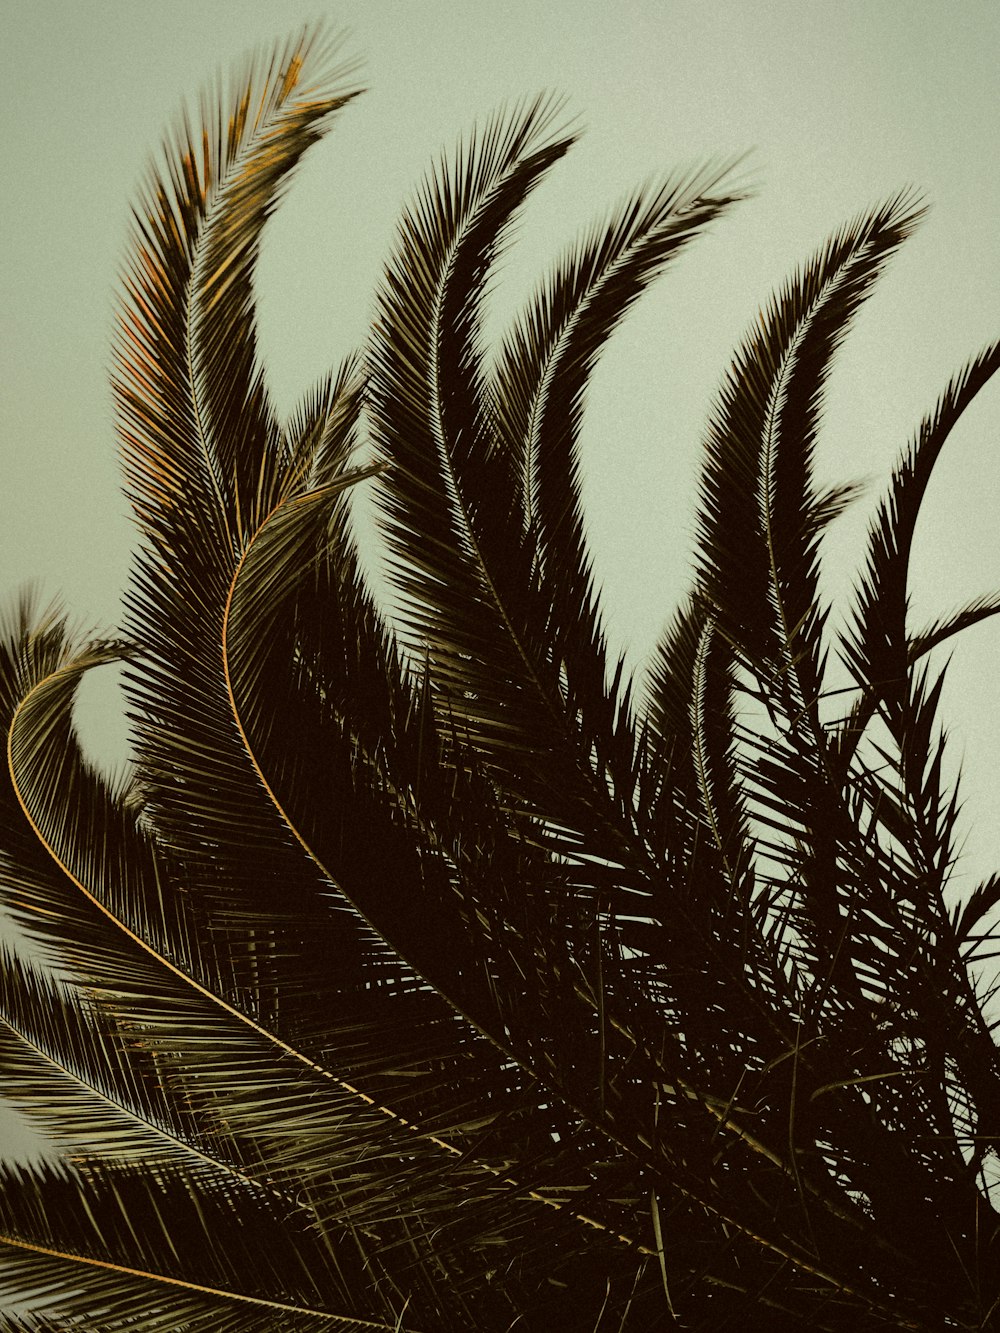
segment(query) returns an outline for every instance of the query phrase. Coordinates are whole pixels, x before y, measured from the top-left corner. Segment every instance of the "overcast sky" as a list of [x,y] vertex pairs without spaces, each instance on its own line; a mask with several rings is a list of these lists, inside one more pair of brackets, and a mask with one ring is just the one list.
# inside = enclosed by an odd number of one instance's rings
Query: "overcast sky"
[[[840,522],[830,544],[829,592],[844,592],[875,500],[895,457],[953,372],[1000,330],[1000,78],[1000,6],[993,0],[341,0],[5,0],[0,18],[0,235],[2,349],[0,543],[3,587],[10,592],[32,577],[88,624],[114,625],[133,540],[121,498],[107,376],[117,284],[136,184],[180,102],[253,48],[324,16],[362,62],[366,92],[304,163],[266,237],[259,273],[261,344],[278,407],[286,411],[321,373],[362,340],[397,215],[431,160],[497,106],[546,88],[563,93],[586,134],[531,200],[497,292],[496,322],[578,230],[607,212],[629,187],[706,158],[751,150],[746,170],[758,193],[696,243],[636,308],[606,351],[591,395],[585,450],[590,527],[614,632],[640,659],[686,587],[701,429],[729,355],[772,288],[842,223],[908,184],[921,188],[932,207],[928,219],[892,264],[846,342],[831,385],[820,465],[824,479],[869,478],[871,496]],[[1000,388],[991,386],[955,433],[930,494],[914,564],[914,623],[1000,585],[997,503],[1000,487]],[[968,777],[966,883],[991,869],[1000,852],[1000,710],[996,709],[998,627],[977,628],[956,651],[945,706]],[[123,734],[113,694],[96,686],[82,722],[96,753],[120,754]]]

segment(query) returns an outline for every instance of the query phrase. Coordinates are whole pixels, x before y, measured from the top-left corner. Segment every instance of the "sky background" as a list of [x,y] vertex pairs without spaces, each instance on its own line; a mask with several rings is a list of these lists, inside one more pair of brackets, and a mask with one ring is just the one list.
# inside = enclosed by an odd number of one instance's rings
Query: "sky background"
[[[1000,76],[1000,3],[984,0],[452,0],[4,0],[0,10],[0,385],[0,587],[8,596],[31,579],[89,626],[115,625],[133,537],[121,496],[108,378],[116,295],[137,184],[180,104],[254,48],[320,18],[348,34],[345,51],[360,58],[366,92],[307,157],[266,234],[258,274],[260,344],[278,409],[287,412],[318,377],[363,340],[397,216],[432,160],[497,107],[546,89],[561,92],[585,135],[529,201],[495,295],[496,329],[563,247],[636,185],[709,158],[751,152],[743,172],[758,192],[692,246],[637,306],[607,348],[593,383],[584,442],[586,506],[612,634],[640,662],[688,585],[701,431],[729,356],[773,288],[844,222],[908,185],[921,190],[932,208],[858,317],[830,382],[819,480],[868,480],[868,492],[830,534],[825,588],[832,598],[847,593],[875,502],[897,455],[953,373],[1000,331]],[[912,574],[914,626],[1000,584],[1000,386],[993,384],[966,415],[940,463],[918,531]],[[1000,625],[975,628],[955,649],[944,708],[966,776],[965,849],[958,880],[970,887],[1000,860],[1000,723],[996,670]],[[89,681],[78,720],[94,755],[111,764],[123,754],[124,727],[112,677]],[[0,1144],[23,1142],[0,1120]]]

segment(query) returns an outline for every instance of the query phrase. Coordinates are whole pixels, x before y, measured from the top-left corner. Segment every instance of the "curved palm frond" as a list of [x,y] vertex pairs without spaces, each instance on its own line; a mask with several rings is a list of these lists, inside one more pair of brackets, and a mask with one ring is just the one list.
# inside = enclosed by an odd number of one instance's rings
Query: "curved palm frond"
[[[293,1209],[272,1210],[253,1190],[236,1196],[200,1182],[196,1192],[185,1173],[165,1172],[153,1178],[142,1171],[91,1167],[84,1181],[53,1171],[4,1172],[0,1206],[0,1267],[10,1299],[55,1295],[54,1309],[70,1316],[85,1300],[88,1318],[107,1328],[136,1328],[148,1333],[170,1329],[271,1329],[280,1318],[284,1327],[305,1330],[359,1330],[407,1328],[396,1320],[363,1318],[353,1307],[350,1284],[343,1283],[338,1293],[321,1242],[297,1221]],[[276,1288],[289,1295],[277,1301],[268,1294]]]

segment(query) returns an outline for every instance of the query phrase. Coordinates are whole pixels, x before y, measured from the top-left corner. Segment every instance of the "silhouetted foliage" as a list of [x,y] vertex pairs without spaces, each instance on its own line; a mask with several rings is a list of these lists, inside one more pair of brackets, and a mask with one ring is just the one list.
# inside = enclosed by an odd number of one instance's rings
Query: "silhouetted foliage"
[[[355,92],[307,32],[203,103],[200,125],[183,121],[141,197],[126,273],[115,381],[126,483],[140,533],[124,628],[112,640],[81,643],[24,598],[2,625],[0,692],[10,760],[1,788],[3,904],[37,943],[33,956],[3,955],[0,999],[3,1087],[65,1150],[67,1168],[8,1168],[0,1181],[0,1272],[9,1306],[32,1297],[39,1314],[6,1317],[4,1328],[153,1333],[350,1329],[421,1330],[922,1329],[998,1327],[1000,1266],[990,1178],[1000,1081],[979,963],[993,948],[985,922],[1000,898],[997,878],[946,909],[958,800],[944,779],[933,648],[1000,607],[983,600],[915,634],[907,622],[907,562],[921,498],[947,432],[1000,363],[994,345],[949,384],[900,463],[876,515],[846,628],[832,628],[819,583],[820,538],[854,491],[817,489],[811,468],[826,376],[852,317],[921,211],[899,196],[841,229],[766,305],[726,374],[706,435],[692,588],[638,684],[607,648],[587,544],[578,445],[587,381],[602,347],[642,290],[740,196],[729,167],[707,168],[636,193],[563,256],[497,347],[484,346],[481,317],[495,263],[522,202],[571,145],[544,98],[498,116],[433,171],[402,219],[366,347],[312,392],[289,422],[275,419],[257,357],[251,283],[261,230],[291,171]],[[81,754],[71,720],[75,690],[88,668],[124,658],[135,764],[120,782],[107,781]],[[364,477],[375,490],[394,608],[365,582],[352,530],[351,486]],[[851,690],[831,697],[830,653],[850,672]]]

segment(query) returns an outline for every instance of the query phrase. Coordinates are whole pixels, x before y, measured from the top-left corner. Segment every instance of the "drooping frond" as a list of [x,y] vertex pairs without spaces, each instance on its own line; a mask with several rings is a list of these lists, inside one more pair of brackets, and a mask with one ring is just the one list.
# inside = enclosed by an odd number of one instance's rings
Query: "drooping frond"
[[148,1175],[125,1169],[92,1171],[85,1180],[38,1169],[4,1173],[0,1195],[0,1266],[7,1300],[40,1300],[57,1317],[73,1319],[84,1301],[91,1324],[112,1331],[130,1329],[159,1333],[181,1328],[202,1333],[283,1327],[303,1332],[417,1329],[399,1308],[399,1317],[365,1318],[355,1307],[348,1284],[337,1281],[320,1243],[287,1208],[280,1211],[248,1191],[236,1197],[200,1184],[197,1193],[183,1174]]

